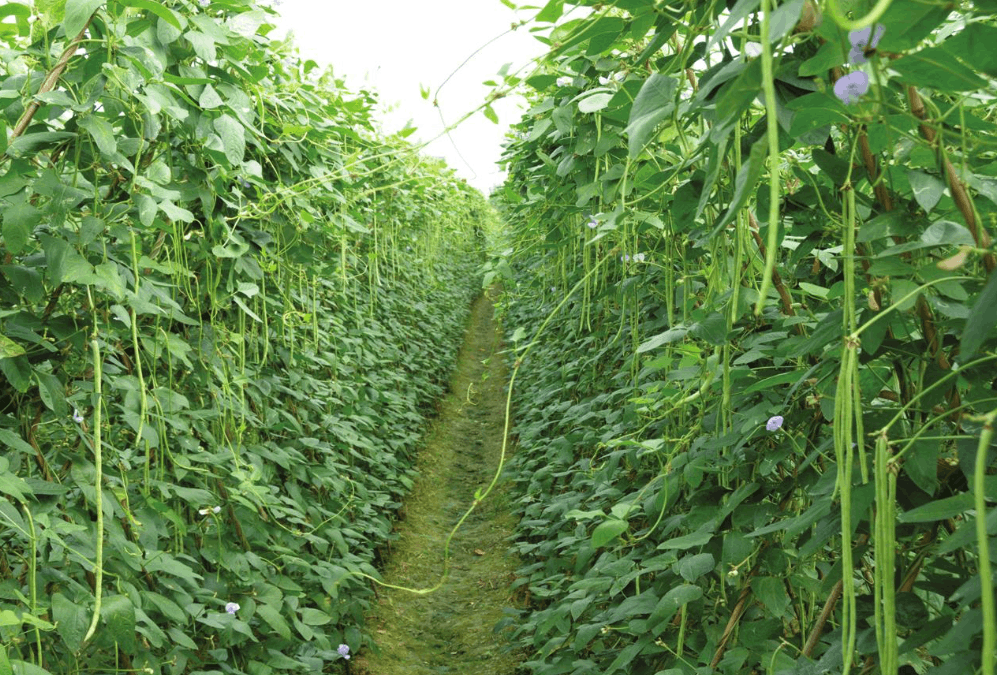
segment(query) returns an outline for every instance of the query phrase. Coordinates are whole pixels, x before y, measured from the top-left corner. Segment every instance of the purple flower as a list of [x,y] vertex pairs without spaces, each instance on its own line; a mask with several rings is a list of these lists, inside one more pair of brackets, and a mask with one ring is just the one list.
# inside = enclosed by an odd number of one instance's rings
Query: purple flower
[[244,179],[243,178],[242,183],[243,187],[248,189],[249,188],[253,187],[252,186],[250,182]]
[[783,416],[776,415],[772,417],[767,421],[766,428],[768,431],[772,432],[780,429],[783,424],[784,419]]
[[868,60],[863,49],[859,46],[853,46],[849,52],[849,63],[856,64],[865,64]]
[[345,644],[340,644],[337,649],[337,652],[345,659],[349,660],[350,658],[349,652],[350,650],[349,646]]
[[885,31],[885,26],[881,25],[875,25],[875,34],[872,33],[872,26],[867,27],[860,30],[851,31],[849,34],[849,41],[853,48],[862,50],[875,48],[878,44]]
[[594,217],[590,217],[590,219],[587,224],[587,226],[591,229],[595,229],[598,225],[598,224]]
[[869,78],[867,74],[860,71],[856,71],[842,77],[834,84],[834,93],[841,101],[847,105],[856,101],[868,91],[869,87]]
[[75,423],[81,424],[84,420],[83,416],[79,413],[78,409],[74,408],[73,414],[72,418]]
[[203,8],[207,7],[210,3],[210,0],[199,0],[199,5]]
[[225,611],[233,616],[240,609],[240,605],[236,603],[232,602],[228,602],[225,606]]
[[642,253],[639,253],[635,254],[634,259],[636,262],[644,262],[645,258],[645,254],[641,252]]

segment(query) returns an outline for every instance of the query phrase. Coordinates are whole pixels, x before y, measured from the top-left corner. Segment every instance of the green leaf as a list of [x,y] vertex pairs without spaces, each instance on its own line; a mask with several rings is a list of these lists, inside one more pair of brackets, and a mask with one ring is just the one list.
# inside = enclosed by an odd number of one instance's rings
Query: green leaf
[[101,153],[105,158],[112,159],[117,152],[117,144],[112,126],[103,117],[95,115],[89,115],[79,119],[78,125],[90,133],[97,145]]
[[710,315],[690,326],[690,333],[695,337],[716,346],[723,345],[726,341],[727,330],[726,319],[723,315],[718,312],[712,312]]
[[284,639],[291,639],[291,631],[289,626],[277,608],[267,604],[261,604],[256,607],[256,612],[262,618]]
[[550,0],[533,19],[537,22],[550,23],[556,22],[561,16],[563,11],[564,0]]
[[677,565],[678,572],[687,582],[693,582],[700,577],[712,571],[715,566],[715,560],[712,554],[708,553],[700,553],[702,554],[689,555],[682,558]]
[[587,96],[578,101],[578,107],[580,112],[585,113],[594,113],[606,108],[609,102],[613,97],[614,93],[604,92],[599,92]]
[[739,116],[749,107],[761,91],[762,77],[761,59],[752,59],[734,81],[725,85],[717,97],[716,112],[719,120],[724,121]]
[[682,606],[695,601],[703,596],[703,589],[696,585],[682,584],[671,589],[661,598],[648,618],[648,623],[656,628],[652,629],[657,633],[664,629],[664,625],[671,620]]
[[911,510],[899,514],[897,520],[902,523],[931,522],[947,519],[963,513],[973,508],[973,495],[969,493],[965,493],[933,501]]
[[44,404],[59,417],[66,417],[69,413],[63,385],[59,378],[53,374],[36,370],[34,373],[39,385],[39,394]]
[[992,309],[997,306],[997,271],[991,273],[985,286],[976,302],[964,329],[961,340],[959,359],[964,362],[968,361],[977,351],[997,324],[997,314]]
[[96,10],[105,4],[106,0],[67,0],[65,7],[65,17],[62,25],[67,39],[73,39],[83,30]]
[[40,217],[41,212],[29,203],[25,202],[16,202],[3,212],[3,226],[2,231],[6,247],[10,254],[17,255],[23,251]]
[[665,541],[657,546],[658,550],[677,549],[683,550],[707,544],[713,537],[712,533],[707,531],[699,531]]
[[946,187],[944,182],[937,177],[923,172],[911,169],[907,171],[907,176],[917,202],[928,214],[935,207],[942,196]]
[[615,539],[621,534],[628,529],[629,525],[627,521],[609,518],[595,528],[591,536],[591,544],[595,549],[603,546]]
[[15,139],[9,146],[6,151],[8,155],[14,158],[24,158],[42,148],[76,136],[76,134],[69,132],[38,132],[23,135]]
[[636,351],[638,353],[643,353],[651,350],[663,345],[683,339],[688,333],[690,328],[682,326],[677,326],[655,336],[651,338],[639,345]]
[[177,29],[182,29],[182,25],[174,12],[161,4],[150,0],[120,0],[124,5],[146,10],[158,16]]
[[0,334],[0,359],[6,358],[10,358],[23,355],[26,353],[24,348],[20,345],[4,335]]
[[301,619],[304,624],[311,626],[324,625],[330,623],[332,619],[330,615],[318,609],[305,607],[301,609]]
[[210,84],[205,86],[199,99],[199,104],[201,108],[207,110],[217,108],[223,106],[224,102],[213,87]]
[[100,612],[102,620],[105,624],[107,637],[121,649],[131,653],[135,647],[135,628],[136,620],[134,607],[128,597],[124,595],[113,595],[108,597],[104,597]]
[[643,150],[658,123],[670,116],[674,110],[674,96],[677,86],[677,80],[670,76],[654,73],[644,82],[633,103],[626,131],[629,139],[629,157],[634,158]]
[[944,41],[942,48],[951,54],[961,59],[967,64],[971,64],[974,69],[981,71],[993,77],[997,77],[997,49],[994,48],[997,43],[997,27],[975,22],[966,26],[957,34]]
[[975,90],[985,86],[986,82],[976,75],[974,71],[960,62],[948,52],[945,47],[929,47],[890,62],[890,68],[897,71],[906,84],[928,87],[939,91],[952,92]]
[[0,644],[0,675],[13,675],[12,667],[6,653],[6,647],[2,644]]
[[57,591],[52,597],[52,613],[57,632],[69,648],[72,653],[78,652],[83,642],[89,622],[89,616],[85,607],[71,601]]
[[800,65],[798,72],[799,77],[811,77],[824,74],[832,69],[845,63],[845,55],[842,50],[841,46],[832,42],[825,42],[818,50],[816,54]]
[[244,127],[239,121],[224,113],[213,121],[213,125],[222,141],[226,157],[232,166],[241,166],[246,147]]
[[766,608],[772,617],[783,618],[789,605],[790,599],[786,591],[783,579],[770,576],[762,576],[751,579],[751,589]]

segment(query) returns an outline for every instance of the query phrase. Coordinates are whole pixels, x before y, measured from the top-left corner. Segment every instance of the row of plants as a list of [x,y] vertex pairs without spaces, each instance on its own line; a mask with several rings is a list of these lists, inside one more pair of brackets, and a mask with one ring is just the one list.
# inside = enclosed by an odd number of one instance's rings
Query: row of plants
[[482,231],[494,226],[492,207],[438,160],[422,157],[402,136],[379,132],[373,92],[354,91],[271,36],[273,11],[250,0],[50,0],[1,4],[0,216],[2,220],[0,299],[0,675],[121,671],[192,675],[342,672],[351,655],[372,642],[362,626],[399,501],[412,485],[415,445],[454,364],[475,281]]
[[493,275],[506,278],[502,312],[511,345],[518,449],[509,471],[518,493],[518,590],[527,606],[510,622],[535,674],[727,675],[825,673],[994,674],[997,657],[994,574],[997,557],[997,379],[997,277],[992,233],[997,229],[996,2],[750,0],[569,2],[549,0],[534,19],[550,50],[526,81],[532,104],[506,144],[507,182],[493,197],[511,229],[505,256],[492,262]]

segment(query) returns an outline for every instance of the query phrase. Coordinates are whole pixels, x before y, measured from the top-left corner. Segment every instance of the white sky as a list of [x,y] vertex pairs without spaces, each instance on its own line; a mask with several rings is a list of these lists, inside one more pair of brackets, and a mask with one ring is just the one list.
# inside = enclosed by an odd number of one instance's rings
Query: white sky
[[[425,142],[443,130],[438,111],[420,95],[420,84],[434,91],[464,60],[490,40],[506,31],[521,17],[497,0],[283,0],[276,9],[281,15],[275,37],[282,38],[288,30],[293,32],[302,60],[313,59],[322,66],[331,65],[336,76],[345,78],[350,89],[368,86],[379,91],[382,107],[394,106],[394,110],[382,112],[379,117],[386,132],[397,131],[411,118],[418,129],[408,140]],[[493,105],[501,122],[496,126],[479,112],[451,133],[453,144],[445,135],[427,146],[423,153],[441,157],[465,179],[486,194],[505,179],[497,165],[506,129],[518,120],[525,105],[521,98],[499,100]],[[525,27],[498,39],[475,56],[441,90],[438,98],[446,123],[451,124],[482,103],[491,89],[480,83],[495,78],[503,65],[512,61],[511,74],[547,50]],[[521,72],[524,77],[532,69],[532,65]]]

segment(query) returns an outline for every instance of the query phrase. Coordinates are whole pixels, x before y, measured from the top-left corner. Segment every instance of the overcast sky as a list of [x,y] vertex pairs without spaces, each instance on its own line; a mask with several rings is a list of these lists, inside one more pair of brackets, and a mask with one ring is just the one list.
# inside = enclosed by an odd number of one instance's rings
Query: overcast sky
[[[438,111],[420,95],[420,84],[434,91],[473,52],[506,31],[521,17],[497,0],[283,0],[277,4],[279,35],[292,31],[302,59],[313,59],[322,66],[331,65],[336,76],[345,76],[351,90],[368,85],[378,90],[383,105],[396,108],[379,116],[387,132],[401,129],[410,118],[419,129],[409,140],[429,140],[443,130]],[[498,100],[494,106],[500,122],[497,126],[479,113],[451,132],[452,141],[445,136],[429,145],[423,152],[444,158],[457,172],[485,194],[504,179],[496,164],[507,127],[518,120],[524,105],[521,98]],[[505,63],[512,63],[510,74],[547,50],[525,27],[501,37],[472,58],[441,90],[438,99],[445,119],[449,125],[482,103],[491,89],[481,82],[494,78]]]

